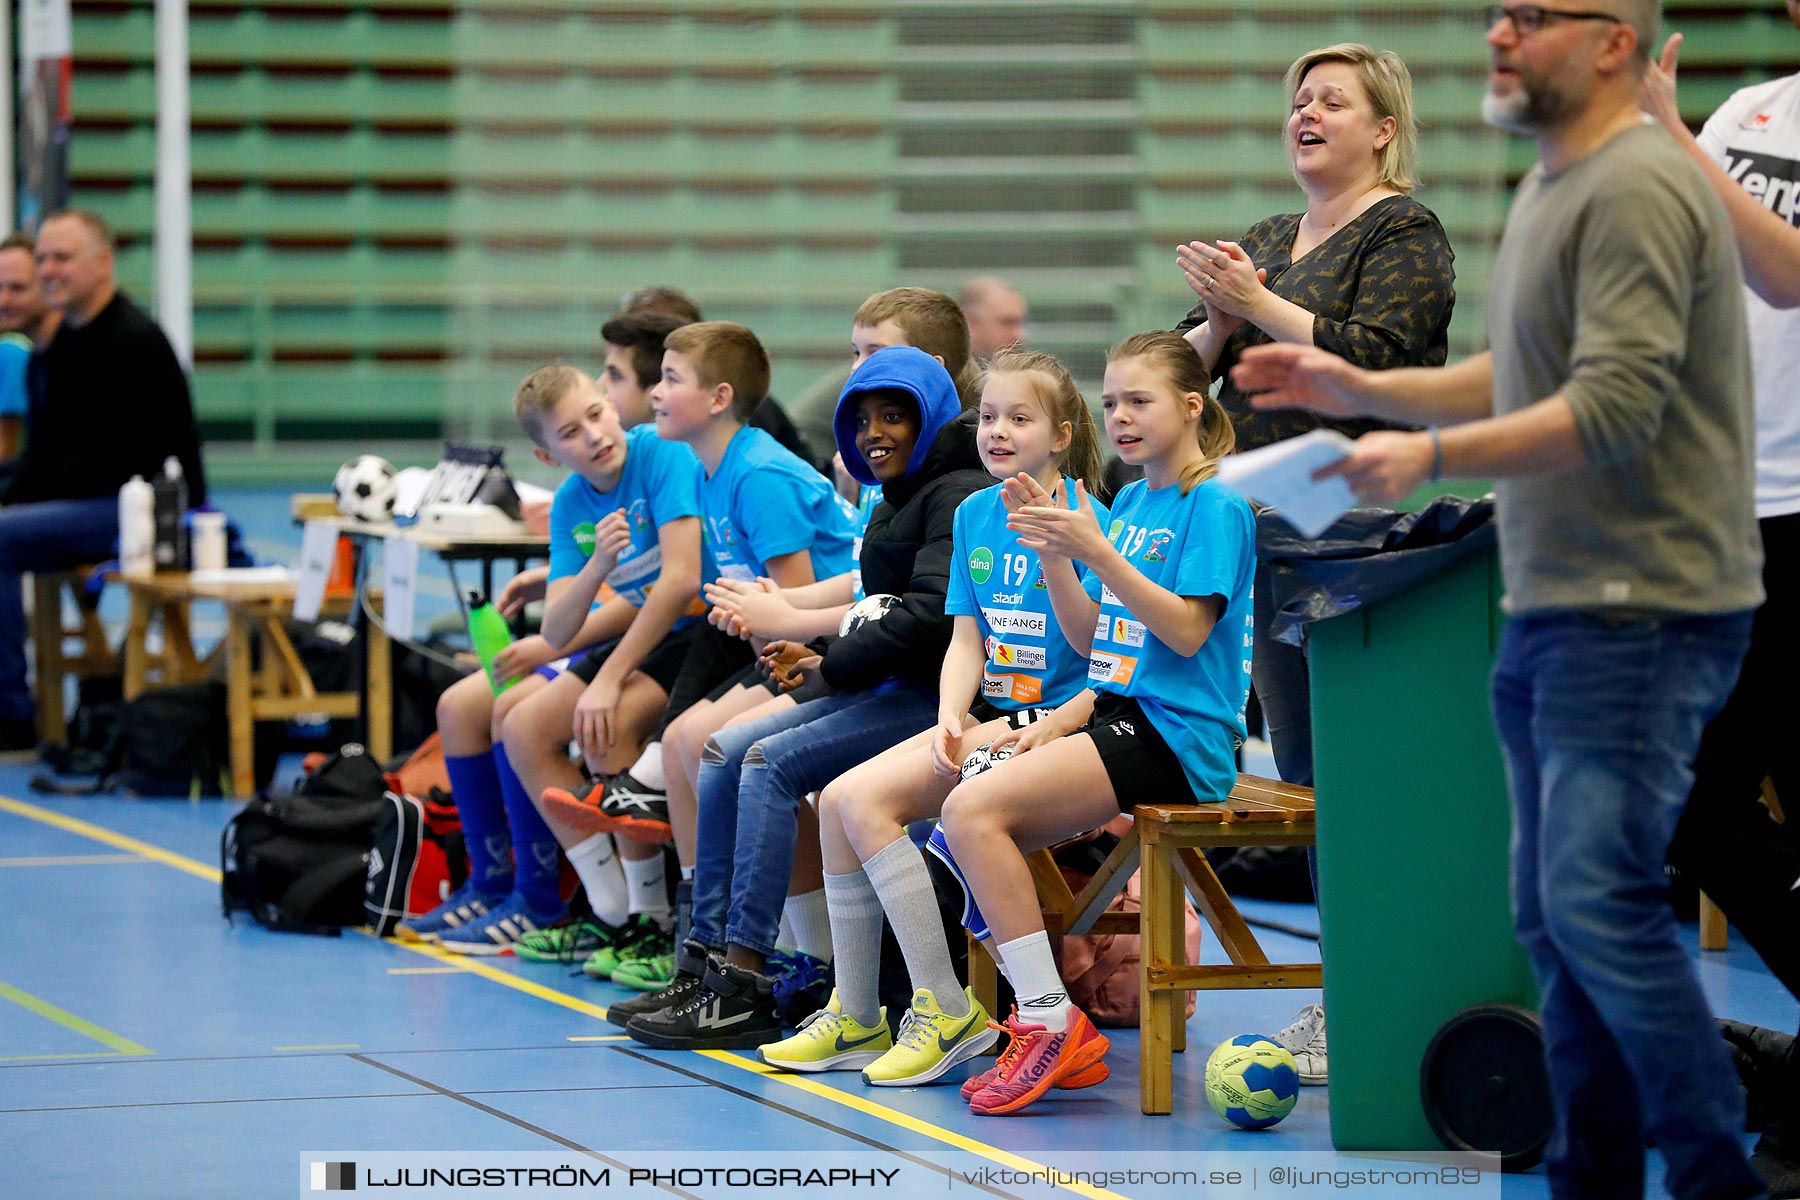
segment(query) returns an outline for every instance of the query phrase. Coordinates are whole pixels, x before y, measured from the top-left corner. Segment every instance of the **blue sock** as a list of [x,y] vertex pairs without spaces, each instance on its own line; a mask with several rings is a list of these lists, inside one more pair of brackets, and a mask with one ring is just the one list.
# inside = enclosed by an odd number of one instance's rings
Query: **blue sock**
[[559,892],[559,845],[532,802],[523,783],[510,765],[503,746],[496,743],[491,754],[497,768],[514,850],[514,891],[522,897],[533,914],[560,914],[565,910]]
[[511,843],[501,785],[492,753],[456,757],[446,756],[445,762],[454,801],[461,823],[470,863],[470,879],[483,894],[502,897],[510,892],[513,878]]

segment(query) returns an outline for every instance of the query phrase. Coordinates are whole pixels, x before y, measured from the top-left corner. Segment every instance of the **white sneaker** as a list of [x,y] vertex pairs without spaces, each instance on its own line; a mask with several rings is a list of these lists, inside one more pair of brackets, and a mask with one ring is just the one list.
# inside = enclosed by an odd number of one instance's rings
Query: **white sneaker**
[[1299,1076],[1299,1082],[1304,1086],[1322,1086],[1327,1084],[1327,1046],[1325,1013],[1322,1004],[1314,1003],[1305,1006],[1298,1012],[1292,1022],[1275,1035],[1275,1040],[1288,1049],[1294,1058]]

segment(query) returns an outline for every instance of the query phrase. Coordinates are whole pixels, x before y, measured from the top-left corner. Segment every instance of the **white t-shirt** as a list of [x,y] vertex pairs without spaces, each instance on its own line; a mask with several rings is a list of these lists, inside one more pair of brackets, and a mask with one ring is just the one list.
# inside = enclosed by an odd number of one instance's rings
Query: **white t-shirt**
[[[1793,225],[1800,226],[1800,74],[1743,89],[1733,94],[1706,123],[1698,139],[1704,150],[1753,196]],[[1757,426],[1756,511],[1760,518],[1800,513],[1800,309],[1775,310],[1746,288],[1746,304],[1753,362]]]

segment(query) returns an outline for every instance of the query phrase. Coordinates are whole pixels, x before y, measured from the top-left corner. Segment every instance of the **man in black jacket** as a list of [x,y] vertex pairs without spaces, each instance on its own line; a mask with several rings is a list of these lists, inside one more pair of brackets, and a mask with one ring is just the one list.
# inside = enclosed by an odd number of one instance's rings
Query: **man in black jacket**
[[50,342],[34,354],[27,369],[28,438],[18,469],[0,499],[0,751],[27,750],[35,744],[33,705],[26,679],[21,574],[27,571],[64,568],[111,558],[118,534],[117,492],[135,474],[151,480],[171,455],[181,463],[191,505],[204,503],[206,492],[197,428],[184,370],[158,325],[116,290],[112,233],[96,214],[70,209],[46,219],[38,236],[37,261],[46,301],[62,318]]

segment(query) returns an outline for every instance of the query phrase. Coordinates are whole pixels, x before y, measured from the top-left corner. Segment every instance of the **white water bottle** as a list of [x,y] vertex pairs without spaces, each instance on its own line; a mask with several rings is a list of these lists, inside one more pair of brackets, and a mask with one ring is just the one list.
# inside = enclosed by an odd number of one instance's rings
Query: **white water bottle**
[[119,489],[118,508],[120,569],[122,573],[132,575],[150,575],[154,569],[153,545],[154,541],[153,487],[140,476],[134,476]]

